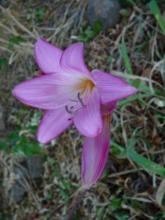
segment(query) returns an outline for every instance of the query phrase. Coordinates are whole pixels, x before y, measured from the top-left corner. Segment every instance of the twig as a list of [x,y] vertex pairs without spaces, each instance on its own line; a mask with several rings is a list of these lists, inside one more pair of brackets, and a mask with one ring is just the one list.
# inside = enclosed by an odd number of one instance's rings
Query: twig
[[135,172],[145,170],[141,168],[138,169],[134,169],[123,171],[113,174],[109,175],[109,178],[117,177],[123,175],[129,174],[130,173],[134,173]]

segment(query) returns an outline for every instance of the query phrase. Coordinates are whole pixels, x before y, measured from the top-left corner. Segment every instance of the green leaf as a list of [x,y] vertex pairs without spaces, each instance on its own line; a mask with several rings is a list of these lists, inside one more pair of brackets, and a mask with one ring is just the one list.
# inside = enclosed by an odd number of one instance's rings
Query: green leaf
[[111,200],[111,208],[113,211],[118,209],[121,208],[122,203],[122,199],[120,198],[114,198],[112,199]]
[[163,33],[164,35],[165,33],[165,21],[161,14],[159,7],[156,0],[152,0],[149,4],[149,7],[154,16],[158,23]]
[[130,60],[128,55],[128,51],[124,41],[123,39],[122,42],[120,46],[120,52],[124,62],[124,64],[127,70],[128,74],[132,75],[133,73],[133,72]]
[[8,62],[6,58],[0,58],[0,70],[5,70],[7,68],[8,64]]
[[12,48],[16,45],[20,45],[19,44],[26,41],[20,36],[18,35],[11,35],[9,38],[8,47],[10,49],[14,49]]
[[102,21],[96,21],[92,27],[93,31],[95,34],[96,35],[100,33],[103,27],[102,23],[100,22]]
[[37,22],[42,22],[44,19],[45,13],[45,11],[46,13],[45,8],[36,8],[35,11],[35,15]]
[[125,149],[120,145],[117,143],[113,141],[111,141],[111,154],[116,157],[120,159],[126,159],[127,157],[127,153]]
[[161,175],[159,176],[165,177],[165,168],[162,167],[158,164],[150,160],[143,156],[142,156],[135,151],[129,147],[127,150],[127,154],[128,158],[135,162],[138,165],[142,167],[147,171],[152,174]]
[[23,136],[20,136],[18,141],[17,142],[12,148],[12,152],[16,154],[20,154],[28,156],[34,155],[43,154],[44,151],[43,150],[39,145],[38,143]]
[[96,21],[93,25],[94,26],[88,26],[85,28],[81,27],[80,30],[79,40],[84,41],[82,42],[87,42],[87,43],[94,39],[94,37],[95,37],[101,32],[102,28],[102,23],[100,21]]
[[8,145],[7,145],[5,140],[1,139],[0,142],[0,151],[2,151],[3,149],[3,151],[8,153],[9,151],[10,150]]

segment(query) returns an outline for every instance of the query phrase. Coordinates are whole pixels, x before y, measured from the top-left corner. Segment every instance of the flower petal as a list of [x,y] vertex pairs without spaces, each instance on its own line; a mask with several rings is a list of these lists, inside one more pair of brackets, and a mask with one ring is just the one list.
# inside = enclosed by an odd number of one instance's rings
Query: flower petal
[[45,144],[47,143],[58,136],[61,133],[72,123],[72,119],[71,121],[70,116],[66,111],[65,108],[59,108],[59,109],[47,111],[44,115],[44,116],[39,126],[37,134],[37,138],[39,142]]
[[[65,82],[64,79],[61,79],[59,74],[49,74],[43,76],[37,77],[31,80],[26,81],[16,86],[12,92],[15,97],[19,100],[25,104],[35,107],[43,109],[53,109],[61,107],[67,105],[70,95],[72,98],[72,91],[69,85],[64,85]],[[69,84],[71,82],[67,81],[66,84],[68,83]]]
[[57,48],[54,46],[50,44],[44,40],[40,39],[39,38],[35,44],[35,53],[36,61],[40,69],[45,73],[55,73],[60,71],[61,69],[60,65],[60,61],[62,54],[63,51],[61,49]]
[[105,73],[99,70],[96,70],[92,71],[92,76],[94,79],[97,87],[101,96],[101,100],[103,104],[106,103],[119,100],[127,97],[134,94],[138,91],[137,89],[130,85],[124,80],[119,77],[115,76],[114,76],[111,74]]
[[76,127],[79,131],[82,134],[89,137],[93,137],[97,135],[101,132],[102,128],[102,120],[100,110],[100,98],[98,93],[97,90],[94,90],[90,96],[88,102],[88,104],[84,107],[83,107],[76,112],[73,119]]
[[93,183],[94,185],[100,176],[101,176],[105,166],[106,161],[107,161],[109,149],[110,135],[109,121],[104,120],[104,123],[102,132],[97,136],[93,138],[87,137],[85,137],[84,146],[83,144],[82,161],[82,167],[81,172],[83,187],[85,188],[89,188]]
[[62,68],[68,72],[72,72],[71,73],[75,72],[79,72],[83,73],[87,75],[89,75],[89,71],[86,66],[84,62],[83,53],[84,50],[83,43],[75,43],[66,48],[62,56],[61,60],[61,64]]
[[116,109],[117,103],[118,102],[109,102],[109,103],[102,105],[101,106],[101,111],[103,116],[109,114],[111,114],[113,111],[114,110]]

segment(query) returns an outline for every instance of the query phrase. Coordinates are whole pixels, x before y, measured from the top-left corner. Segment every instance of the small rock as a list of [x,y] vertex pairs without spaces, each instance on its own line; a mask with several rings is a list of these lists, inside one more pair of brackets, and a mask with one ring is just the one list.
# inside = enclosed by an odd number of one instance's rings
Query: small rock
[[27,165],[29,176],[33,179],[38,179],[42,178],[44,170],[43,164],[44,160],[45,159],[41,156],[36,156],[38,155],[29,157],[26,159]]
[[42,178],[44,170],[43,164],[44,160],[43,156],[37,155],[33,156],[32,156],[25,158],[18,162],[18,164],[13,167],[13,173],[15,180],[12,185],[10,189],[10,193],[9,195],[11,200],[17,203],[21,202],[28,191],[27,184],[29,182],[29,178],[33,180],[34,181],[40,180]]
[[27,173],[26,164],[24,159],[22,159],[22,160],[18,162],[18,164],[13,167],[13,177],[10,178],[14,178],[13,184],[11,185],[10,192],[10,200],[15,202],[17,203],[21,202],[25,195],[27,191],[27,188],[25,183],[26,181]]
[[27,192],[27,189],[22,185],[24,185],[23,182],[21,183],[18,181],[16,181],[14,185],[12,187],[10,191],[10,199],[15,202],[18,203],[22,201]]
[[87,11],[88,19],[90,24],[94,26],[95,22],[100,21],[104,30],[105,30],[116,25],[118,23],[119,19],[120,5],[118,0],[88,0],[88,7]]

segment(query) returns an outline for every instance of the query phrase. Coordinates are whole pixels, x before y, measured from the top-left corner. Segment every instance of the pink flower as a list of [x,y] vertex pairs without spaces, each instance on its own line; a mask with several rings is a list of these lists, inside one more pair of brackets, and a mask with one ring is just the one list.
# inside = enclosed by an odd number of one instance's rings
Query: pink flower
[[101,176],[108,158],[109,149],[110,141],[110,128],[111,116],[112,112],[116,107],[116,102],[113,102],[102,106],[101,110],[102,110],[103,127],[102,132],[95,137],[85,137],[83,148],[82,156],[81,161],[82,159],[82,165],[81,172],[82,182],[83,188],[89,188],[92,186],[91,185],[95,184],[100,176]]
[[13,91],[13,95],[17,97],[22,103],[41,109],[46,110],[38,130],[37,137],[38,141],[42,143],[46,143],[55,138],[69,126],[74,122],[75,125],[79,132],[85,136],[92,138],[102,134],[105,129],[105,123],[102,118],[100,106],[104,104],[122,99],[137,92],[137,90],[122,79],[107,73],[97,70],[89,71],[84,62],[83,55],[83,43],[76,43],[71,45],[67,48],[64,51],[56,47],[41,39],[39,39],[35,45],[35,53],[36,61],[40,69],[45,75],[41,75],[31,80],[26,81],[16,86]]

